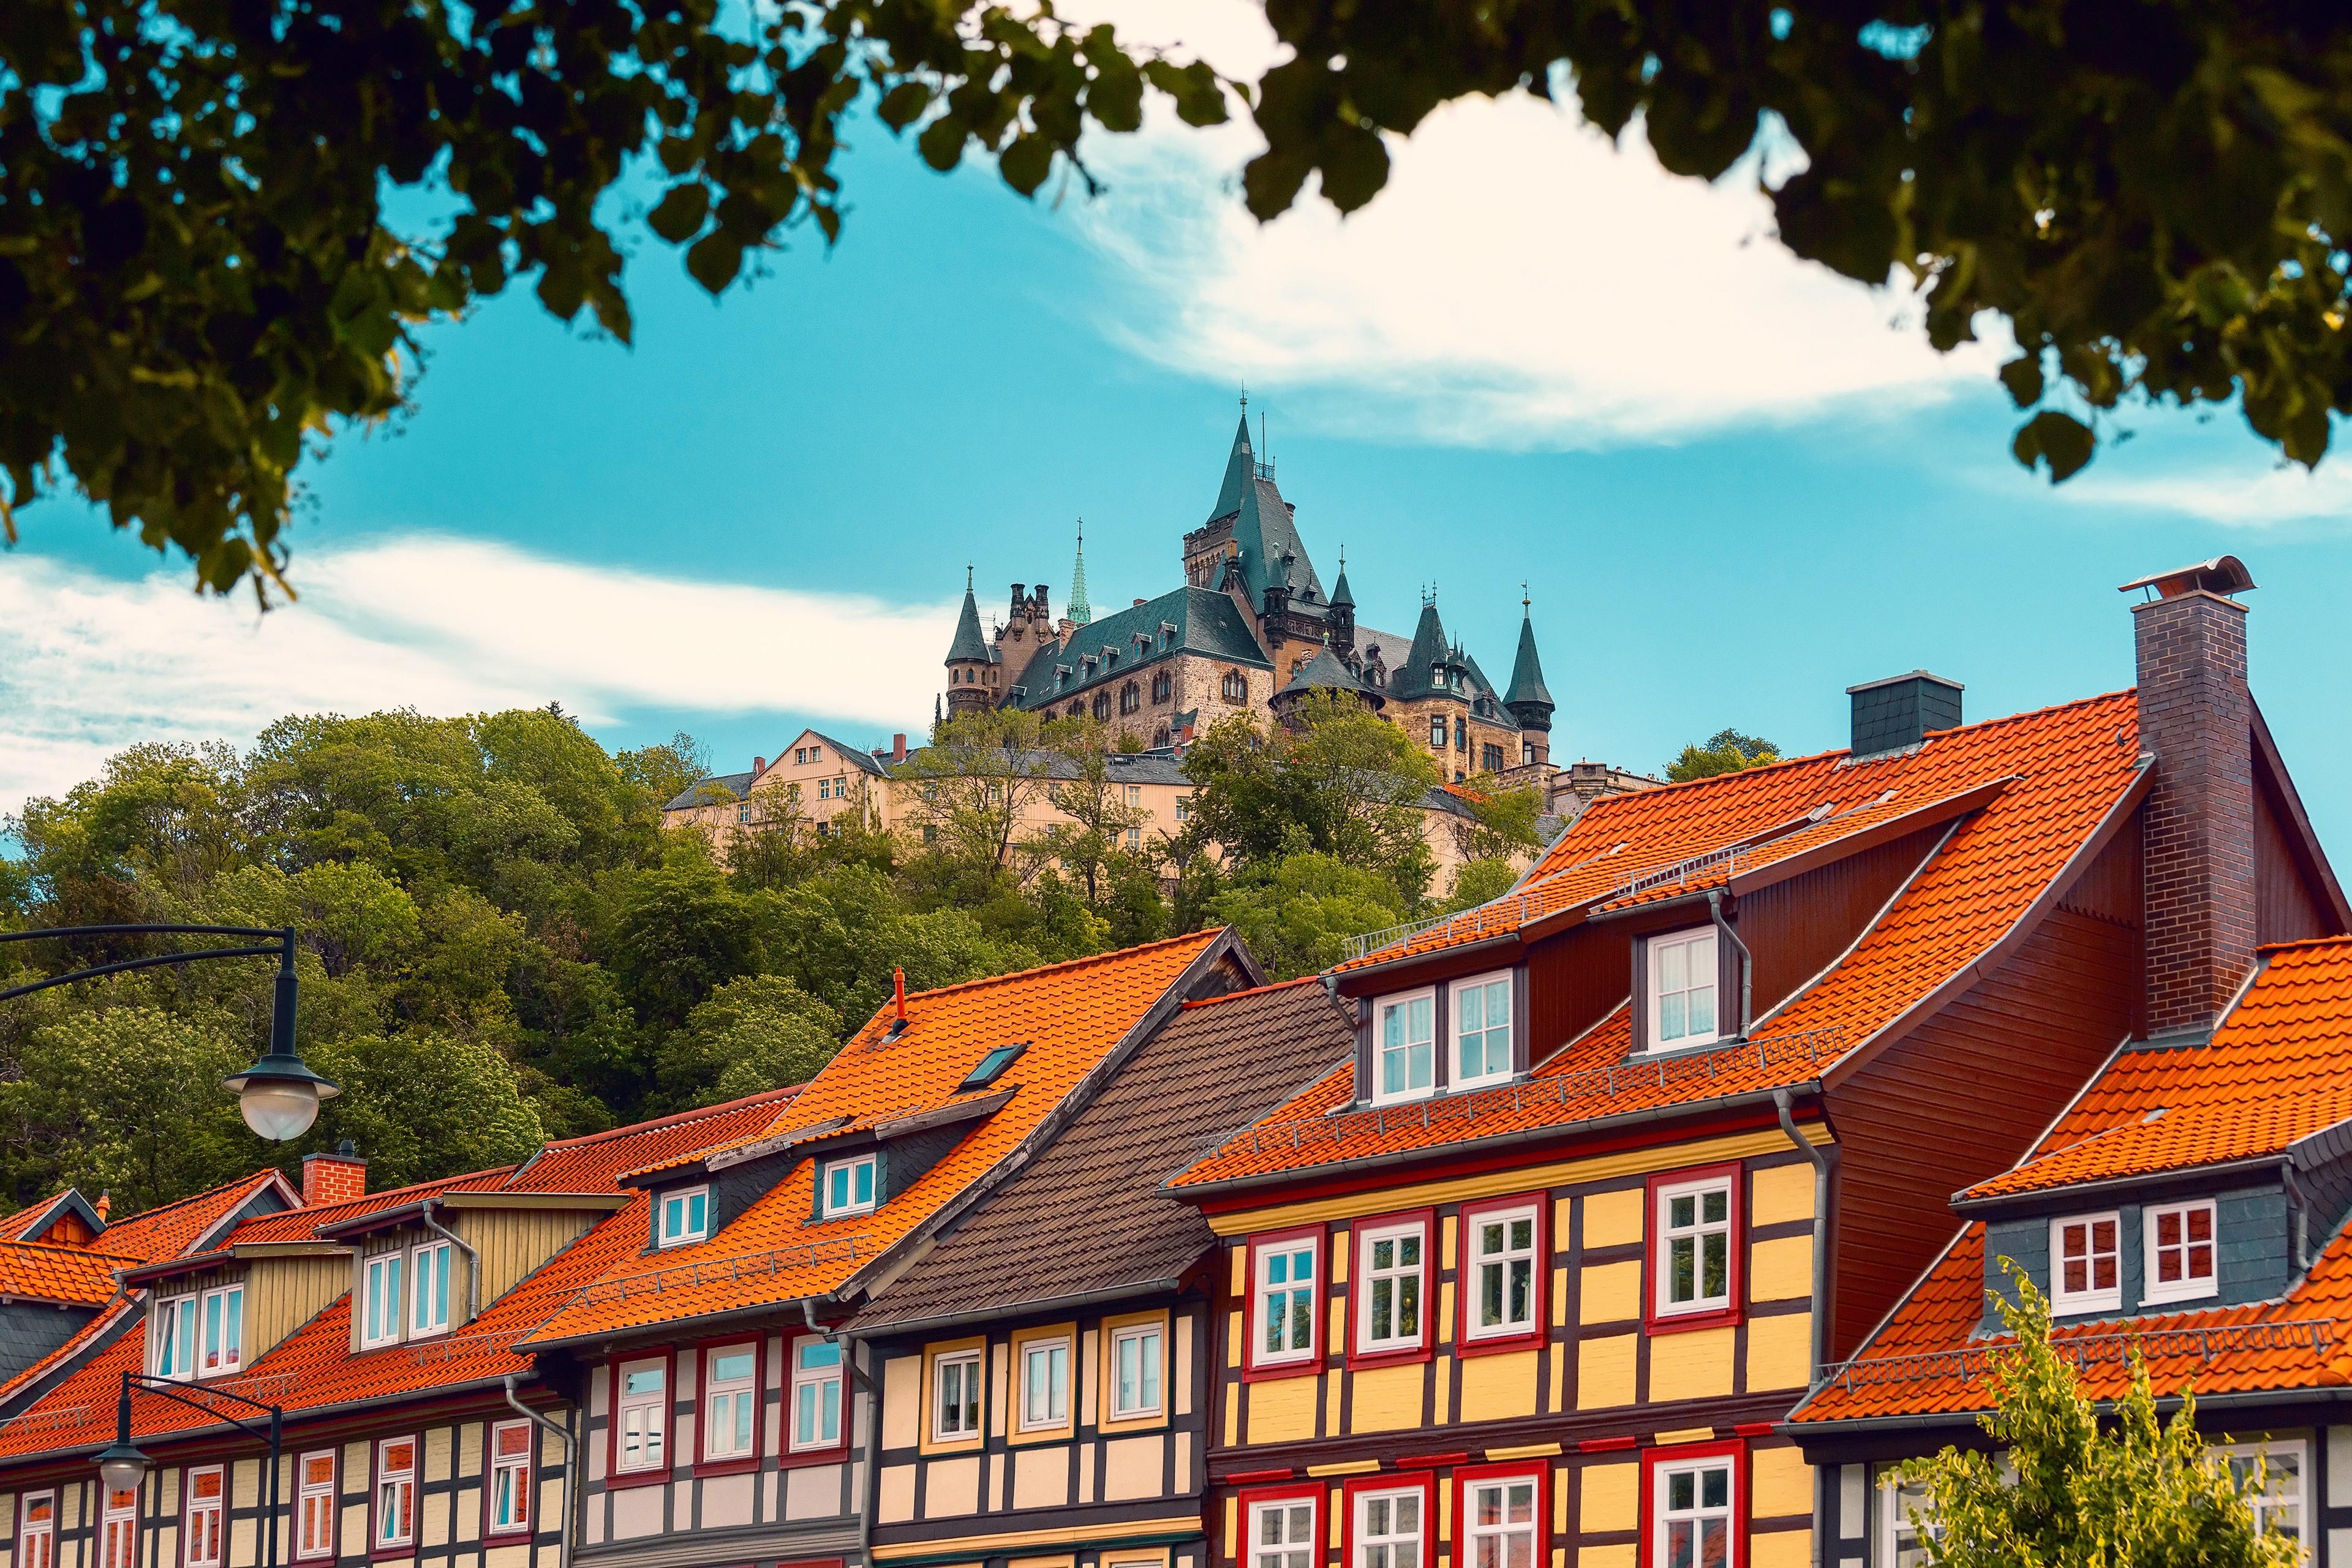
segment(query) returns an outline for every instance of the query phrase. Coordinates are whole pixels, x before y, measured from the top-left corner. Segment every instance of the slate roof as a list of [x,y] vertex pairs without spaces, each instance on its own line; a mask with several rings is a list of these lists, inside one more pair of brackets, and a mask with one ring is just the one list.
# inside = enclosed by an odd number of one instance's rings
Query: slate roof
[[[1260,476],[1244,412],[1208,522],[1211,526],[1230,516],[1250,602],[1262,609],[1266,587],[1273,582],[1286,582],[1294,598],[1323,600],[1323,587],[1274,479]],[[1291,558],[1286,569],[1282,559],[1286,553]]]
[[[1051,707],[1098,686],[1133,677],[1136,672],[1176,653],[1191,653],[1257,668],[1271,668],[1249,625],[1228,595],[1187,584],[1143,603],[1100,616],[1089,625],[1075,629],[1067,645],[1052,641],[1038,647],[1013,683],[1023,687],[1021,704],[1029,710]],[[1067,664],[1071,672],[1067,686],[1055,687],[1056,666]],[[1160,647],[1160,627],[1172,625],[1175,633],[1171,647]],[[1095,675],[1087,677],[1082,660],[1089,654],[1097,658]],[[1107,648],[1118,650],[1116,663],[1107,663],[1102,656]],[[1148,648],[1136,643],[1139,634],[1149,639]]]
[[1162,1286],[1176,1280],[1215,1245],[1197,1207],[1167,1197],[1160,1184],[1205,1138],[1249,1120],[1284,1092],[1353,1050],[1353,1019],[1312,977],[1189,1004],[1139,1048],[1105,1089],[1043,1153],[853,1320],[860,1332]]
[[[1091,1096],[1102,1064],[1160,1008],[1172,1009],[1180,991],[1225,957],[1255,967],[1225,931],[1217,930],[906,997],[908,1028],[893,1032],[893,1009],[886,1004],[774,1119],[764,1139],[793,1134],[793,1158],[829,1140],[979,1100],[998,1100],[913,1184],[868,1214],[816,1219],[813,1181],[778,1182],[709,1240],[641,1258],[634,1251],[567,1299],[525,1342],[535,1346],[604,1336],[723,1312],[856,1291],[878,1258],[973,1196],[1074,1092]],[[1028,1047],[1000,1082],[967,1093],[959,1087],[989,1050],[1017,1043]]]
[[1953,985],[2049,900],[2076,852],[2143,786],[2133,694],[2124,692],[1938,732],[1919,749],[1851,763],[1842,752],[1597,801],[1551,847],[1515,893],[1409,933],[1385,950],[1340,967],[1343,973],[1477,942],[1529,937],[1565,929],[1599,911],[1727,886],[1738,891],[1890,835],[1954,823],[1939,848],[1852,950],[1778,1010],[1760,1016],[1746,1044],[1680,1054],[1623,1072],[1633,1044],[1626,1005],[1539,1064],[1528,1081],[1380,1111],[1351,1111],[1352,1071],[1339,1069],[1177,1177],[1183,1187],[1260,1182],[1393,1152],[1472,1143],[1492,1136],[1661,1108],[1688,1106],[1813,1081],[1864,1049],[1885,1026]]
[[1549,708],[1555,704],[1544,679],[1530,615],[1524,615],[1517,645],[1510,686],[1503,700],[1506,706],[1514,709],[1523,703],[1539,703]]
[[976,602],[968,572],[968,583],[957,626],[947,658],[949,663],[965,661],[993,662],[993,655],[990,645],[982,631]]
[[1341,662],[1327,643],[1298,669],[1278,695],[1286,696],[1321,689],[1362,693],[1372,691]]
[[698,781],[667,803],[663,810],[671,811],[726,803],[745,798],[757,775],[750,771],[740,773],[712,775]]

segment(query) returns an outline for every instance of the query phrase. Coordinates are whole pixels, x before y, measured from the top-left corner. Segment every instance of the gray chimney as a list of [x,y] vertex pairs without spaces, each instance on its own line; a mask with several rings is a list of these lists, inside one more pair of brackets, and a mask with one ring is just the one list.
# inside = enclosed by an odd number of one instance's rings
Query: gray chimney
[[1919,743],[1927,731],[1957,727],[1962,723],[1962,684],[1919,669],[1908,673],[1847,688],[1851,701],[1851,752],[1856,760],[1898,751]]

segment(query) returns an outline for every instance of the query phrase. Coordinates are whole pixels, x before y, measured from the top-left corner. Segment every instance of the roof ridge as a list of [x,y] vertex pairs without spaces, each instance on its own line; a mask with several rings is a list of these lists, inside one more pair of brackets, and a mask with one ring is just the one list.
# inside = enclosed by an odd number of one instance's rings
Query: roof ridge
[[2257,944],[2254,950],[2257,954],[2282,952],[2298,949],[2344,945],[2352,945],[2352,934],[2338,934],[2300,939],[2293,939]]
[[[912,1002],[1053,973],[1133,957],[1150,952],[1207,937],[1211,938],[1230,928],[1221,925],[1114,951],[967,981],[908,994],[908,1001]],[[870,1018],[860,1033],[875,1020]],[[880,1008],[874,1016],[881,1016]]]
[[241,1184],[264,1180],[272,1175],[283,1176],[275,1167],[264,1167],[235,1180],[139,1212],[110,1220],[107,1228],[110,1230],[155,1216],[205,1199],[226,1194]]
[[0,1239],[0,1247],[13,1247],[28,1248],[78,1258],[107,1258],[139,1264],[142,1260],[133,1254],[109,1252],[98,1247],[14,1237]]
[[[681,1125],[695,1120],[715,1117],[748,1108],[762,1100],[784,1095],[796,1095],[806,1087],[806,1083],[778,1087],[707,1107],[696,1108],[646,1121],[543,1143],[540,1152],[573,1149]],[[530,1161],[510,1168],[519,1173]]]
[[[327,1204],[306,1204],[282,1213],[317,1215],[357,1205],[380,1203],[383,1199],[426,1192],[430,1190],[452,1188],[463,1182],[491,1175],[509,1175],[521,1167],[511,1163],[363,1194]],[[273,1215],[254,1217],[260,1219],[278,1217]]]
[[1321,977],[1319,973],[1300,976],[1287,981],[1273,982],[1262,986],[1251,987],[1204,998],[1187,999],[1180,1005],[1182,1009],[1191,1010],[1240,998],[1294,988],[1309,984],[1319,983]]

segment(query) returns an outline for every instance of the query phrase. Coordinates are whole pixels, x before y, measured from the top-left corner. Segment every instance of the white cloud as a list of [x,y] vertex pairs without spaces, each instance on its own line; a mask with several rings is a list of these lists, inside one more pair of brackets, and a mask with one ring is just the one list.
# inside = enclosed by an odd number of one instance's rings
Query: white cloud
[[[2158,476],[2124,477],[2094,469],[2057,488],[2062,498],[2080,503],[2177,513],[2227,526],[2256,529],[2307,521],[2342,521],[2352,517],[2352,458],[2339,455],[2325,461],[2314,471],[2283,459],[2263,470],[2242,462]],[[2104,466],[2117,463],[2119,455],[2107,452],[2099,459]]]
[[138,741],[248,742],[261,727],[288,712],[366,711],[404,705],[443,715],[559,700],[593,723],[637,707],[667,712],[794,713],[902,727],[928,711],[952,622],[952,607],[892,605],[875,599],[702,583],[561,563],[494,544],[426,535],[306,556],[301,602],[262,616],[247,600],[199,600],[174,571],[121,584],[23,553],[0,563],[0,815],[92,775],[107,755]]
[[[1447,104],[1408,140],[1391,140],[1391,183],[1368,206],[1346,220],[1313,196],[1261,227],[1242,206],[1236,174],[1262,142],[1245,122],[1207,133],[1156,123],[1138,138],[1098,137],[1088,150],[1112,186],[1104,199],[1076,205],[1079,228],[1137,286],[1103,321],[1109,333],[1162,363],[1196,374],[1282,387],[1318,424],[1481,446],[1585,447],[1811,417],[1838,404],[1875,413],[1938,396],[1957,380],[1984,377],[1995,360],[1987,347],[1941,356],[1927,346],[1907,293],[1853,284],[1780,246],[1750,163],[1712,185],[1664,173],[1635,126],[1618,148],[1573,110],[1517,94]],[[1121,31],[1192,43],[1223,68],[1254,76],[1276,51],[1255,10],[1189,2],[1181,20],[1152,5]]]

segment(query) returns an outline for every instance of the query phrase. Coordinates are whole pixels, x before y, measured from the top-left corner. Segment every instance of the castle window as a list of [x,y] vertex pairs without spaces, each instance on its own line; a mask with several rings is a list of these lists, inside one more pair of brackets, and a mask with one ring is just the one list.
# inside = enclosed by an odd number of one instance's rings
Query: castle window
[[1102,690],[1096,693],[1092,703],[1094,716],[1098,721],[1108,720],[1111,710],[1111,700],[1109,691]]
[[1482,746],[1482,769],[1489,773],[1499,773],[1505,766],[1504,751],[1501,745],[1489,743]]
[[1119,710],[1121,714],[1129,714],[1139,710],[1141,705],[1141,690],[1135,682],[1129,681],[1122,689],[1119,699]]
[[1430,723],[1430,744],[1434,748],[1444,749],[1446,742],[1446,722],[1443,715],[1432,717]]
[[1160,726],[1155,731],[1152,744],[1154,750],[1167,749],[1171,743],[1171,732],[1167,726]]
[[1228,670],[1222,679],[1221,692],[1225,701],[1236,703],[1245,701],[1247,693],[1245,679],[1239,670]]
[[1532,764],[1537,761],[1535,743],[1529,741],[1522,741],[1521,758],[1522,764]]
[[1156,703],[1168,701],[1171,696],[1172,683],[1171,675],[1163,670],[1154,676],[1151,688],[1151,700]]
[[1454,722],[1454,746],[1456,750],[1466,750],[1468,742],[1466,719],[1457,717]]
[[1075,720],[1082,718],[1085,712],[1084,704],[1079,702],[1073,702],[1067,710],[1066,717]]

